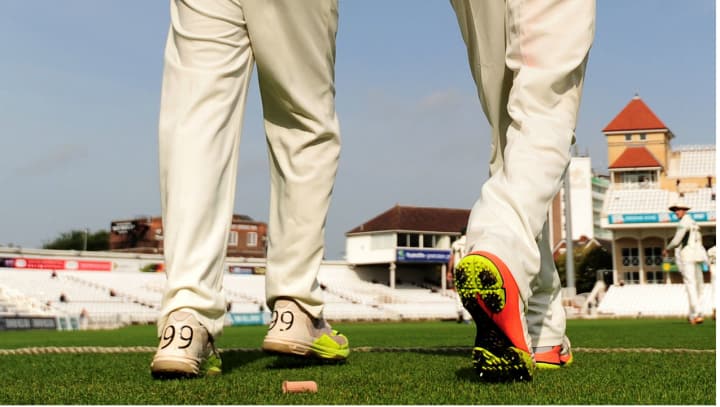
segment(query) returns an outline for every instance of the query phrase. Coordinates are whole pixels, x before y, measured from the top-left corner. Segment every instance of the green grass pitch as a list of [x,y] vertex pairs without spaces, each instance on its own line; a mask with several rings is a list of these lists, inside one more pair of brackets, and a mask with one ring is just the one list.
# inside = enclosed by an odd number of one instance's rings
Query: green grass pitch
[[[549,371],[538,371],[531,383],[485,384],[475,379],[468,351],[456,349],[471,346],[474,336],[474,326],[445,322],[381,323],[338,323],[333,326],[349,336],[351,347],[358,348],[343,365],[308,364],[301,361],[263,354],[259,349],[265,327],[228,327],[217,344],[223,351],[223,376],[188,380],[157,381],[150,378],[149,367],[152,352],[111,354],[81,353],[25,355],[0,354],[0,404],[92,404],[96,405],[151,404],[221,404],[225,405],[290,404],[454,404],[565,404],[613,405],[618,404],[716,404],[715,321],[692,327],[682,319],[628,319],[624,320],[568,320],[568,332],[574,347],[575,362],[567,368]],[[109,331],[60,332],[50,331],[0,332],[0,349],[57,346],[156,346],[155,329],[151,326],[137,326]],[[319,384],[316,394],[282,394],[281,385],[284,380],[314,380]],[[377,349],[387,347],[406,348],[400,351]]]

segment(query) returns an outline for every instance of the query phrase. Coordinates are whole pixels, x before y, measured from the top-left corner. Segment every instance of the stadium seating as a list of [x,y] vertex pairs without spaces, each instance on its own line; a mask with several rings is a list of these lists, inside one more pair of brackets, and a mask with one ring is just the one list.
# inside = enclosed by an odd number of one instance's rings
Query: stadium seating
[[715,174],[715,167],[716,163],[715,148],[708,148],[708,146],[685,146],[677,150],[680,153],[678,173],[686,177],[704,177],[711,174]]
[[[612,214],[655,213],[664,213],[668,212],[668,207],[677,197],[677,193],[659,189],[622,189],[618,187],[609,188],[605,204],[607,209],[603,213]],[[685,192],[682,201],[692,208],[692,211],[698,212],[705,211],[713,211],[714,207],[715,201],[711,199],[712,192],[712,188],[698,188],[692,191]]]
[[[82,316],[94,327],[107,327],[137,323],[145,323],[154,322],[157,318],[157,307],[149,302],[144,302],[134,295],[132,289],[116,289],[115,295],[110,295],[110,290],[117,285],[119,280],[114,273],[86,272],[60,272],[54,277],[50,270],[26,270],[0,269],[3,283],[20,293],[24,298],[32,300],[16,300],[16,313],[37,315],[39,311],[45,314]],[[142,274],[133,275],[135,280],[141,279]],[[29,309],[29,304],[36,304]]]
[[[683,317],[688,315],[688,304],[685,286],[681,284],[654,284],[650,285],[635,285],[611,286],[600,303],[597,310],[599,315],[612,316],[642,316],[665,317]],[[708,315],[712,312],[713,304],[710,284],[705,284],[701,308],[704,314]]]
[[605,213],[614,214],[637,213],[660,212],[666,212],[670,201],[670,192],[659,189],[621,189],[611,188],[608,193]]
[[[130,324],[153,324],[160,313],[160,303],[166,280],[164,273],[64,271],[57,273],[54,278],[48,270],[21,270],[0,268],[0,315],[51,315],[64,318],[84,316],[81,320],[87,328],[106,328]],[[362,280],[354,270],[342,263],[322,267],[318,277],[325,299],[325,317],[331,321],[430,320],[453,320],[457,318],[457,302],[452,292],[443,293],[437,289],[422,288],[412,284],[398,284],[394,290],[384,284]],[[603,295],[595,295],[588,299],[581,296],[568,297],[564,302],[570,317],[685,316],[687,312],[687,299],[684,286],[679,284],[640,285],[611,286]],[[231,313],[255,313],[267,310],[265,303],[265,275],[224,274],[224,291]],[[706,284],[706,294],[703,300],[703,310],[707,313],[711,312],[710,286]],[[588,313],[590,299],[593,305]]]

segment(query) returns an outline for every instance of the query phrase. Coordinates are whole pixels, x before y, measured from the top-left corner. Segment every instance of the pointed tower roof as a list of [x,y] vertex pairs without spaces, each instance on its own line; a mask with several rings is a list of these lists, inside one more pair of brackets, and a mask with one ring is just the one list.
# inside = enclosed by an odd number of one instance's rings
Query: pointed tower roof
[[602,131],[605,133],[638,130],[655,130],[664,129],[670,131],[667,127],[643,101],[637,94],[625,107]]
[[650,151],[645,147],[639,146],[641,147],[628,147],[609,167],[609,169],[630,168],[652,168],[663,167],[660,163]]

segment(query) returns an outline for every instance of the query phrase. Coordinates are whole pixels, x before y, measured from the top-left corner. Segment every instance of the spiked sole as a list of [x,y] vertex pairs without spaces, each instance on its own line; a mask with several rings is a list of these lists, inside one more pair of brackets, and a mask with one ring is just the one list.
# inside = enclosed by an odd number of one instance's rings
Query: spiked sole
[[477,330],[474,348],[472,354],[474,367],[481,380],[491,382],[530,381],[534,370],[534,363],[530,354],[514,346],[507,336],[495,323],[479,303],[481,301],[489,311],[496,313],[502,312],[506,304],[506,294],[501,273],[497,269],[485,256],[471,254],[460,261],[455,270],[455,284],[464,306],[472,316]]

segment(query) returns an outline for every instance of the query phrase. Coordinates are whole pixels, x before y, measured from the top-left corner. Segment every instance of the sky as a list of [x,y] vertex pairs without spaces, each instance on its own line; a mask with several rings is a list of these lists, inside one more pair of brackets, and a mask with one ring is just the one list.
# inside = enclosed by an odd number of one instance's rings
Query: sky
[[[0,181],[0,246],[37,247],[72,229],[108,230],[112,220],[160,215],[157,130],[163,51],[169,21],[168,0],[63,0],[38,3],[21,0],[0,0]],[[466,51],[451,6],[447,0],[339,0],[336,73],[336,101],[343,143],[338,173],[326,227],[326,259],[343,259],[346,232],[397,204],[403,205],[460,208],[471,208],[488,171],[489,132],[468,67]],[[716,88],[715,0],[598,0],[596,34],[590,56],[576,133],[578,151],[591,157],[594,170],[607,174],[606,141],[601,131],[637,93],[676,136],[672,145],[715,144]],[[248,97],[240,151],[235,212],[268,222],[269,169],[256,76]]]

